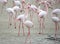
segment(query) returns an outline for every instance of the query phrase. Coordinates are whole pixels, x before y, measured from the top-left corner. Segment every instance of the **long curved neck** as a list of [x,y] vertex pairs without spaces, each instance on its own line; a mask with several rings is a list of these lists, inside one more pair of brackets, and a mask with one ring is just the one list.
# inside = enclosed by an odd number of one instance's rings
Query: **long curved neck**
[[25,8],[24,12],[25,10],[25,15],[28,16],[29,10],[27,6],[29,5],[27,5],[26,4]]
[[45,11],[48,12],[48,7],[46,3],[45,4]]

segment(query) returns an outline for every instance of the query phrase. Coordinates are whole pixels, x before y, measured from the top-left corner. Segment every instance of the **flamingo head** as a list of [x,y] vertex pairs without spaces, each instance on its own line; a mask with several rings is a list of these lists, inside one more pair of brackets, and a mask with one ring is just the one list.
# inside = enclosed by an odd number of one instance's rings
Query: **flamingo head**
[[31,5],[30,3],[27,3],[27,8],[29,9]]

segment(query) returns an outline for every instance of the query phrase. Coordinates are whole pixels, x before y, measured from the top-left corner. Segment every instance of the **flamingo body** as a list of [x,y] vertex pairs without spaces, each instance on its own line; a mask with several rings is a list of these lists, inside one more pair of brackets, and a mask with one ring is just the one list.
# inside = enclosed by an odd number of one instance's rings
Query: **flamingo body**
[[8,8],[5,10],[9,13],[11,13],[15,14],[14,10],[12,8]]
[[15,0],[14,3],[16,6],[20,6],[21,4],[21,2],[17,0]]
[[27,27],[32,28],[33,24],[31,21],[28,20],[23,23],[27,26]]
[[51,12],[54,14],[60,14],[60,9],[55,9]]
[[27,20],[27,15],[26,17],[23,13],[21,16],[20,14],[17,18],[17,19],[23,21],[21,22],[25,21],[26,18]]
[[55,22],[59,22],[60,20],[58,17],[52,17],[52,20]]
[[39,14],[40,17],[44,17],[47,13],[46,11],[41,11]]

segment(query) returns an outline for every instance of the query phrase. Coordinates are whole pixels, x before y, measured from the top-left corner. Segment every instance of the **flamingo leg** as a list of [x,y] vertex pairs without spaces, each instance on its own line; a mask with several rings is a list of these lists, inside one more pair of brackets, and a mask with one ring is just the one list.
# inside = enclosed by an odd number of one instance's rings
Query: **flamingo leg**
[[59,23],[55,22],[55,44],[56,44],[57,32],[58,26],[57,28],[58,24]]
[[25,36],[24,28],[24,24],[22,23],[23,35]]
[[12,25],[11,21],[12,23],[12,15],[9,15],[9,22],[8,26],[9,24],[8,28]]
[[57,36],[57,34],[58,26],[57,28],[58,25],[56,21],[55,24],[55,40]]
[[[41,29],[41,18],[39,18],[40,27]],[[40,29],[39,34],[41,34],[40,30],[41,31]]]
[[43,27],[45,30],[45,18],[43,18]]
[[[28,34],[25,41],[25,44],[26,44],[28,39],[29,39],[30,36],[30,28],[28,28]],[[31,44],[31,40],[30,40],[30,44]],[[32,39],[30,38],[30,39]]]
[[42,18],[42,23],[41,21],[42,25],[41,29],[42,27],[42,32],[43,34],[43,29],[45,29],[45,27],[44,18]]
[[19,22],[19,25],[18,36],[20,36],[20,28],[21,22]]
[[14,25],[16,30],[16,20],[17,12],[16,12],[14,20]]

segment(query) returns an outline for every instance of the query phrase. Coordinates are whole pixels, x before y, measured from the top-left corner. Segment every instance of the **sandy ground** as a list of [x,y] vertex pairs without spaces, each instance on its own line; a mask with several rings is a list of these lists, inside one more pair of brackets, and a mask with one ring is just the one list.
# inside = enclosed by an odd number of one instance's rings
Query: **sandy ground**
[[[25,36],[23,36],[22,31],[22,27],[21,30],[20,36],[17,35],[18,31],[18,26],[17,29],[14,29],[14,28],[13,24],[8,30],[8,15],[6,11],[5,12],[5,7],[3,10],[2,15],[1,12],[2,6],[1,8],[2,5],[0,3],[0,44],[24,44],[26,37],[28,29],[25,27]],[[39,30],[39,25],[38,20],[35,14],[36,13],[32,13],[35,15],[33,16],[34,18],[33,17],[34,26],[32,29],[31,27],[31,38],[32,44],[55,44],[55,41],[53,41],[45,39],[46,37],[47,39],[48,35],[50,35],[54,36],[54,25],[51,19],[51,14],[50,14],[52,10],[50,9],[49,8],[49,13],[46,18],[45,20],[45,24],[46,28],[45,28],[43,33],[45,33],[43,35],[39,35],[38,33],[40,29]],[[9,0],[10,3],[7,4],[7,7],[10,7],[12,3],[12,2],[13,1]],[[56,8],[60,8],[60,4],[56,5],[55,4],[54,9]],[[58,32],[58,36],[56,37],[60,37],[60,30]],[[60,42],[56,41],[56,44],[60,44]],[[29,44],[29,39],[28,42],[27,44]],[[33,3],[33,2],[34,1],[30,2]],[[18,14],[20,14],[19,12]],[[58,28],[60,29],[60,27]],[[59,16],[60,16],[60,15],[59,14]]]

